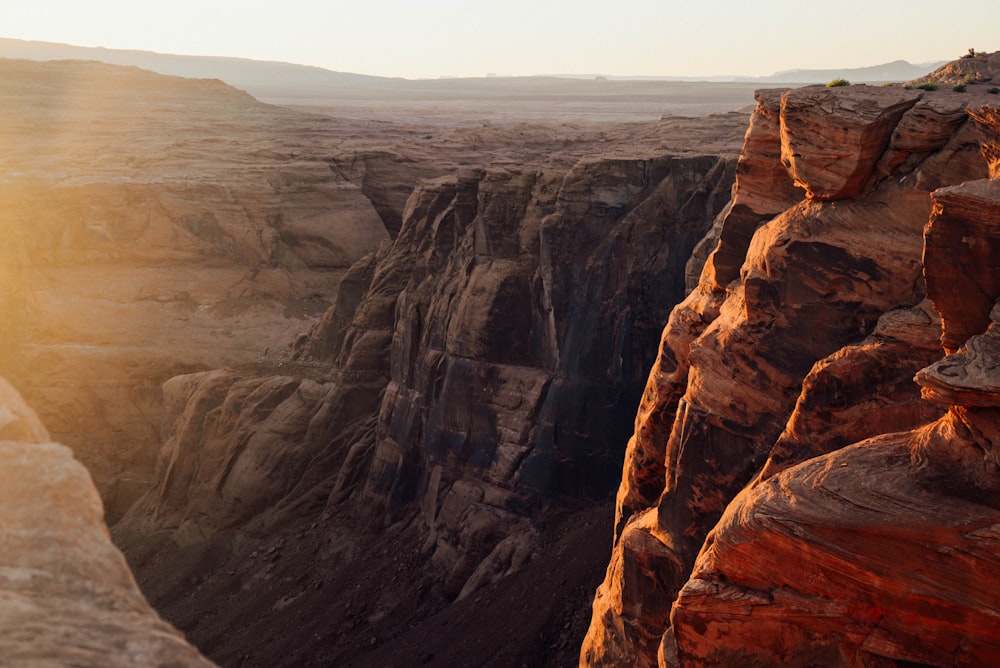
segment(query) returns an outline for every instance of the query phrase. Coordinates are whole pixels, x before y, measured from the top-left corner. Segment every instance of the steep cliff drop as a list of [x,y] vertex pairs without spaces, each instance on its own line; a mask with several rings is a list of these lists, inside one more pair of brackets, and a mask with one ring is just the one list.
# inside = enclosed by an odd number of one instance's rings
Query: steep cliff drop
[[[518,166],[495,164],[421,182],[408,200],[396,238],[350,269],[328,314],[297,344],[294,359],[174,377],[163,388],[167,421],[154,487],[131,508],[113,530],[152,601],[220,663],[231,665],[383,665],[411,651],[442,666],[482,655],[486,665],[574,663],[594,573],[599,573],[605,524],[595,520],[617,482],[621,451],[666,312],[683,297],[687,258],[730,198],[739,129],[726,155],[702,155],[677,135],[678,150],[665,154],[629,147],[588,159],[558,157]],[[546,601],[538,606],[500,585],[517,577]],[[517,639],[494,632],[497,624],[518,624]],[[498,606],[498,621],[471,624],[492,612],[487,600]],[[464,631],[442,633],[443,623]]]
[[120,552],[111,544],[103,519],[102,504],[87,472],[66,447],[51,442],[47,430],[8,382],[0,377],[0,594],[0,663],[13,666],[101,666],[127,668],[138,666],[175,666],[179,668],[207,668],[214,666],[157,615],[141,594]]
[[[639,412],[618,497],[616,542],[607,575],[594,600],[592,624],[580,655],[583,666],[730,665],[984,665],[997,651],[996,470],[992,442],[996,441],[994,336],[990,313],[998,296],[995,181],[974,180],[996,176],[996,103],[981,82],[964,92],[897,87],[806,88],[779,93],[761,92],[737,171],[733,205],[695,291],[672,313]],[[942,356],[941,343],[952,356],[917,375],[924,394],[910,378]],[[759,191],[781,195],[761,203]]]

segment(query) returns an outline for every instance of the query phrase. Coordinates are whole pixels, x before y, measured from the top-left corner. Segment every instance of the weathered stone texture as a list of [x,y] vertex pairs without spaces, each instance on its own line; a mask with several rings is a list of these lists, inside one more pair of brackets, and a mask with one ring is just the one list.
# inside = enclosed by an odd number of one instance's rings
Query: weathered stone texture
[[[900,528],[927,507],[951,497],[983,503],[985,492],[958,493],[957,488],[992,490],[990,477],[972,463],[957,474],[934,479],[930,455],[909,457],[911,440],[878,436],[964,415],[952,432],[974,441],[994,424],[980,413],[963,413],[926,400],[937,396],[973,407],[991,401],[990,339],[971,340],[960,354],[920,373],[924,396],[910,378],[942,355],[938,333],[951,351],[985,329],[999,289],[994,280],[993,182],[975,181],[929,193],[933,189],[987,176],[984,120],[970,121],[962,104],[917,90],[852,87],[782,92],[777,115],[767,95],[760,97],[739,165],[762,165],[739,172],[732,207],[721,223],[716,250],[706,261],[700,284],[670,316],[637,418],[619,491],[612,565],[596,596],[591,628],[582,648],[581,665],[694,665],[865,664],[866,659],[916,661],[957,651],[958,626],[942,632],[940,655],[901,624],[896,641],[872,631],[879,618],[905,614],[914,603],[890,593],[905,585],[870,575],[868,558],[857,560],[857,585],[832,585],[809,601],[777,581],[788,572],[808,583],[813,572],[843,573],[850,565],[853,505],[874,509],[885,500],[893,529],[870,528],[873,556],[883,531],[915,543],[940,514]],[[874,489],[876,449],[841,449],[868,436],[887,444],[892,481],[910,480],[891,500]],[[836,480],[852,480],[857,492],[839,487],[826,498],[817,477],[802,483],[795,472],[826,471],[842,458],[867,462]],[[741,219],[740,198],[754,192],[754,173],[785,208]],[[755,493],[781,499],[780,528],[759,527]],[[782,183],[773,141],[754,134],[776,125],[780,130],[780,159],[790,178],[805,191],[794,202]],[[816,522],[796,513],[811,503],[827,504],[815,517],[830,513],[830,526],[812,538]],[[828,536],[845,541],[843,564],[822,561]],[[884,606],[874,622],[846,619],[876,598]],[[989,631],[976,636],[969,658],[986,656],[993,647]],[[958,523],[941,527],[941,540],[963,543]],[[742,582],[738,573],[752,565],[765,581]],[[981,568],[991,569],[988,542],[977,536],[974,550],[986,550]],[[930,479],[939,481],[936,500],[920,495]],[[920,618],[934,636],[934,602]],[[943,576],[929,602],[955,582]],[[673,628],[662,597],[675,598]],[[976,610],[976,591],[962,592],[963,602]],[[795,632],[801,614],[815,617]],[[624,563],[643,563],[641,570],[619,567]],[[819,559],[792,557],[798,549]],[[891,556],[876,568],[890,572]],[[654,641],[656,627],[668,633]],[[826,613],[838,619],[825,627]]]

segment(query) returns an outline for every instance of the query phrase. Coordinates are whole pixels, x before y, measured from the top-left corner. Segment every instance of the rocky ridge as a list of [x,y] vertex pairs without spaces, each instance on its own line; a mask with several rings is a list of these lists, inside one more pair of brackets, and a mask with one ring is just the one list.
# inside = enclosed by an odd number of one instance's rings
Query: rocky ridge
[[[617,506],[615,546],[604,584],[598,590],[580,665],[914,665],[974,665],[994,650],[995,615],[981,598],[996,556],[988,534],[996,520],[990,498],[989,449],[980,441],[994,430],[990,415],[960,402],[955,390],[938,390],[949,399],[932,401],[934,381],[921,371],[922,399],[912,374],[986,329],[995,298],[991,193],[995,151],[995,107],[983,84],[963,92],[857,87],[761,91],[738,167],[733,201],[696,289],[670,315],[630,441]],[[975,556],[954,565],[980,574],[976,586],[952,573],[945,553],[961,543]],[[981,342],[962,354],[982,360],[991,343]],[[952,257],[970,266],[956,271]]]
[[255,362],[280,362],[292,342],[330,305],[349,266],[398,231],[405,202],[416,181],[495,161],[515,164],[538,161],[568,166],[597,147],[608,153],[641,140],[653,150],[688,150],[678,132],[697,136],[712,152],[745,122],[739,113],[715,119],[724,130],[707,132],[696,119],[667,119],[659,123],[590,125],[443,123],[401,125],[383,120],[334,118],[266,105],[216,80],[188,80],[94,62],[0,60],[2,139],[0,194],[7,241],[0,249],[0,328],[6,344],[0,351],[0,369],[23,392],[59,440],[68,444],[92,471],[112,522],[150,485],[157,453],[163,401],[160,385],[173,375]]

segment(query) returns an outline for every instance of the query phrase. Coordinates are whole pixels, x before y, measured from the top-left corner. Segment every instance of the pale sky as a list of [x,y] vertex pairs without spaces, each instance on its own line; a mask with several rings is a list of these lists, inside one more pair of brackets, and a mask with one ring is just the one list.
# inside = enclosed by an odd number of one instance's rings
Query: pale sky
[[982,51],[1000,50],[1000,0],[967,0],[956,6],[941,0],[631,0],[491,0],[167,0],[144,2],[137,0],[0,0],[0,37],[184,54],[233,56],[314,65],[338,71],[412,78],[459,76],[557,74],[662,75],[768,75],[780,70],[861,67],[900,59],[915,63],[955,59],[972,47]]

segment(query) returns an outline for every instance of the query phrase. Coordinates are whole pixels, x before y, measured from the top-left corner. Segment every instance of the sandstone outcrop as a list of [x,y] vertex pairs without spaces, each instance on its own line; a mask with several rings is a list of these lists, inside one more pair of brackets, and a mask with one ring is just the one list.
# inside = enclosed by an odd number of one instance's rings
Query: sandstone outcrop
[[50,442],[46,430],[12,387],[0,378],[0,498],[0,651],[4,666],[109,666],[164,665],[207,668],[212,665],[156,614],[139,591],[121,553],[111,544],[102,517],[102,504],[86,470],[64,446]]
[[965,83],[995,83],[1000,81],[1000,52],[985,53],[981,52],[974,52],[968,56],[947,63],[925,77],[912,81],[911,84],[919,84],[929,81],[949,85]]
[[[702,564],[717,538],[706,537],[715,523],[740,516],[730,503],[749,482],[780,491],[793,484],[792,472],[813,465],[814,458],[869,436],[916,427],[939,417],[944,409],[921,399],[911,375],[940,356],[937,317],[926,301],[922,274],[923,229],[935,207],[929,193],[933,189],[989,175],[980,150],[981,130],[964,109],[982,104],[985,94],[953,103],[954,92],[857,87],[808,88],[760,95],[739,164],[757,167],[738,172],[732,207],[722,223],[717,248],[708,258],[698,287],[671,314],[638,414],[618,495],[615,547],[604,584],[596,592],[591,629],[582,649],[581,665],[656,665],[660,654],[670,664],[674,638],[669,632],[671,603],[679,591],[698,599],[725,576],[701,589],[689,576],[700,551]],[[688,624],[681,599],[675,607],[677,654],[692,665],[751,665],[756,658],[749,635],[729,645],[715,636],[709,613]],[[759,602],[751,591],[744,600],[735,589],[722,592],[736,616]],[[760,570],[786,568],[757,555],[766,536],[739,558],[764,564]],[[786,654],[780,659],[823,664],[841,655]],[[740,208],[741,197],[762,202],[755,192],[782,193],[766,206]],[[720,651],[702,660],[688,653],[687,633],[705,653],[717,642]],[[928,269],[927,290],[933,301],[932,269]],[[746,655],[738,655],[738,642],[750,643]],[[789,525],[789,535],[808,530]],[[942,248],[955,243],[941,235]],[[796,558],[803,570],[812,562]]]
[[[673,633],[664,654],[679,665],[906,665],[977,666],[990,664],[1000,651],[1000,614],[996,607],[1000,556],[995,535],[1000,517],[1000,468],[995,447],[1000,428],[1000,292],[996,262],[971,274],[954,270],[954,256],[925,253],[926,268],[929,295],[935,304],[949,305],[960,290],[985,297],[980,309],[941,310],[946,343],[957,333],[981,327],[958,350],[915,374],[926,401],[949,408],[943,417],[915,430],[878,436],[760,480],[737,497],[706,541],[689,580],[680,592],[671,617]],[[943,235],[962,236],[973,249],[962,256],[996,253],[1000,243],[991,221],[1000,209],[1000,192],[995,181],[977,181],[934,192],[935,214],[926,232],[927,243]]]

